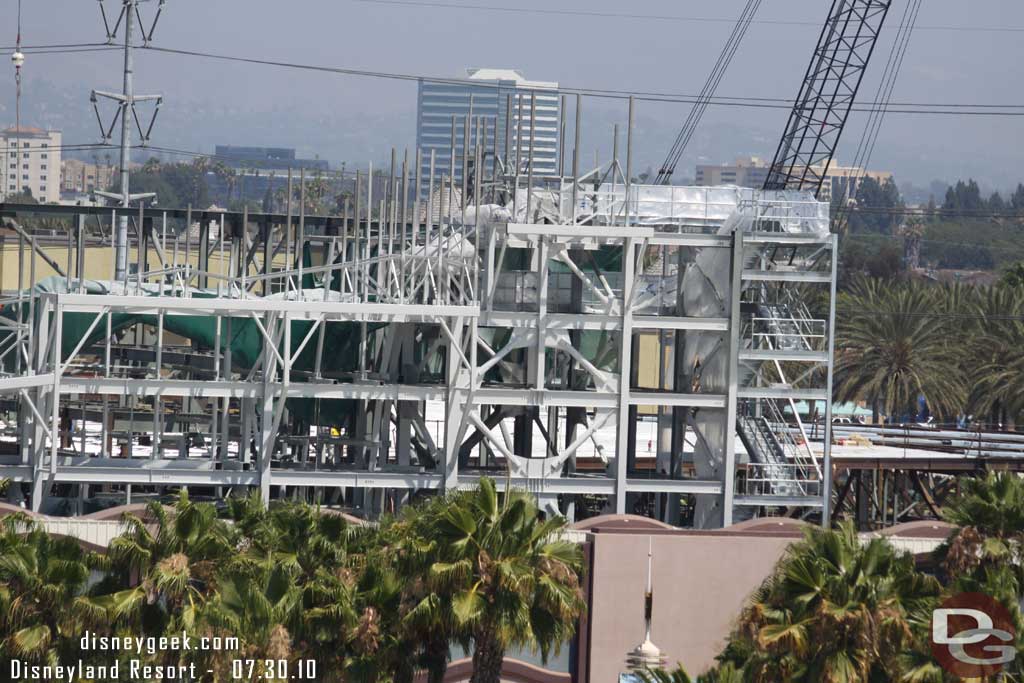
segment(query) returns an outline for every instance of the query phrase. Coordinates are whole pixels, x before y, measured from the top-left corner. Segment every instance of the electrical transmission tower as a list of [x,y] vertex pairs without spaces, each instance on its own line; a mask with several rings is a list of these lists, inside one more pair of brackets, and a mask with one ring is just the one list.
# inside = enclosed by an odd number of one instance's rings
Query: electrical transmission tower
[[[133,34],[137,21],[143,46],[148,46],[167,0],[160,0],[148,33],[143,23],[140,6],[146,0],[122,0],[122,7],[112,29],[109,23],[103,0],[99,0],[100,7],[109,44],[113,45],[123,21],[124,27],[123,93],[111,93],[93,90],[91,97],[104,144],[110,140],[115,126],[120,122],[120,193],[97,191],[96,194],[119,202],[121,207],[127,208],[131,202],[154,197],[154,193],[130,194],[129,169],[132,145],[131,140],[132,124],[137,128],[141,146],[145,146],[149,140],[162,100],[160,95],[136,95],[134,91],[133,72]],[[128,252],[128,213],[122,213],[115,235],[115,281],[124,281],[127,274]],[[108,126],[104,126],[98,103],[100,97],[118,102],[118,108]],[[155,101],[155,106],[149,123],[144,130],[136,108],[136,102]]]

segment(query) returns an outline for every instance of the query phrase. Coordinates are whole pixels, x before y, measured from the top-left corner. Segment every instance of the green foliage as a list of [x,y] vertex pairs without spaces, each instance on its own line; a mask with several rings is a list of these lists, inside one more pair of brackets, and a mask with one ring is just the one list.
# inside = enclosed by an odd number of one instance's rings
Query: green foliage
[[[852,234],[865,234],[894,235],[902,217],[898,212],[886,211],[890,209],[903,209],[903,203],[898,189],[892,178],[887,179],[883,184],[871,177],[864,177],[857,186],[856,199],[857,210],[846,213],[847,223],[847,233]],[[842,210],[838,204],[845,198],[841,195],[834,197],[833,216]]]
[[1000,284],[1009,288],[1019,288],[1024,287],[1024,261],[1017,261],[1003,270],[1000,280]]
[[88,582],[91,569],[102,565],[101,557],[83,551],[75,539],[51,536],[39,529],[26,514],[17,513],[4,517],[0,525],[0,662],[16,658],[39,664],[57,660],[72,661],[80,656],[75,636],[88,628],[103,628],[102,612],[90,602]]
[[[182,208],[188,205],[198,208],[207,208],[211,203],[208,186],[205,178],[206,170],[205,164],[198,160],[193,163],[162,163],[155,159],[150,159],[141,169],[132,172],[130,178],[130,189],[132,193],[156,192],[159,205],[171,208]],[[117,177],[111,191],[120,192],[120,178]]]
[[804,541],[791,547],[745,609],[725,651],[719,658],[719,672],[734,680],[741,669],[745,680],[755,683],[828,681],[837,683],[899,680],[909,672],[900,656],[915,645],[915,637],[928,627],[930,611],[941,591],[937,580],[916,572],[911,554],[897,554],[885,540],[874,539],[864,545],[851,525],[836,530],[808,529]]
[[871,236],[841,236],[840,241],[838,278],[840,287],[845,290],[859,276],[888,280],[896,280],[903,274],[904,270],[902,247],[888,238],[864,239]]
[[[106,556],[85,553],[74,539],[52,537],[36,528],[28,515],[15,513],[0,520],[0,658],[17,657],[35,662],[72,663],[79,659],[78,640],[86,628],[97,634],[142,637],[181,635],[239,638],[236,648],[225,650],[161,651],[141,656],[147,664],[170,666],[195,663],[205,682],[232,681],[232,659],[287,660],[317,660],[319,680],[327,682],[411,683],[417,670],[425,670],[431,683],[443,680],[451,643],[527,644],[545,654],[569,638],[582,605],[578,575],[581,563],[579,548],[551,539],[564,522],[542,519],[531,497],[517,492],[501,497],[489,480],[477,491],[466,491],[405,508],[401,516],[372,526],[352,525],[346,517],[297,502],[278,502],[265,509],[257,496],[229,500],[224,520],[210,503],[193,503],[183,491],[171,509],[153,501],[141,515],[125,515],[126,532],[113,541]],[[493,669],[482,669],[477,680],[493,680]],[[101,653],[96,664],[110,664],[108,653]]]
[[[966,480],[959,495],[944,510],[945,518],[958,527],[949,540],[935,553],[950,580],[948,593],[981,592],[1001,602],[1011,614],[1017,635],[1016,649],[1024,653],[1024,505],[1024,479],[1012,472],[991,472],[985,476]],[[1024,662],[1018,657],[1004,671],[1007,680],[1020,680],[1024,675]]]
[[427,582],[438,595],[451,596],[450,628],[458,640],[472,639],[474,647],[474,674],[470,683],[498,683],[503,655],[508,646],[525,646],[539,650],[544,660],[573,634],[576,620],[584,606],[578,575],[583,566],[580,546],[553,537],[566,526],[562,518],[543,519],[532,495],[516,490],[499,497],[493,480],[484,478],[477,490],[456,492],[447,497],[445,505],[431,508],[436,547]]
[[959,415],[974,415],[978,421],[995,424],[1014,424],[1024,416],[1024,316],[1024,287],[1007,286],[979,287],[929,284],[921,281],[896,282],[859,277],[838,298],[835,373],[835,399],[843,401],[862,401],[894,420],[917,414],[917,398],[923,395],[931,413],[940,421],[954,422]]
[[966,403],[965,379],[958,369],[956,350],[949,342],[955,327],[951,320],[941,315],[943,289],[913,282],[891,285],[879,280],[860,279],[839,299],[834,387],[836,399],[840,401],[867,400],[892,417],[915,412],[918,395],[923,395],[933,413],[949,417],[957,416]]

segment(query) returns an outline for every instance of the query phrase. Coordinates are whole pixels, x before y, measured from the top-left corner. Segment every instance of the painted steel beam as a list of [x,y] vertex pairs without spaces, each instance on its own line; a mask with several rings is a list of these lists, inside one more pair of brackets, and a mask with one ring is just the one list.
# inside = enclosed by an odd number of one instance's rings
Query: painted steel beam
[[627,490],[631,492],[672,493],[705,494],[722,494],[722,481],[703,480],[645,479],[628,479],[626,485]]
[[317,300],[249,299],[163,297],[62,294],[43,294],[42,298],[53,297],[66,312],[102,313],[107,309],[114,311],[153,315],[163,310],[167,315],[235,314],[266,313],[288,313],[291,320],[314,320],[323,315],[328,320],[361,320],[371,322],[429,322],[452,317],[478,317],[480,307],[413,304],[348,303]]
[[745,233],[744,240],[745,244],[771,244],[794,245],[811,245],[828,244],[831,240],[831,234],[820,235],[813,233],[799,234],[787,233],[761,232]]
[[[259,482],[259,473],[255,471],[239,471],[204,469],[175,469],[171,461],[171,467],[135,466],[131,467],[94,465],[58,466],[57,472],[51,477],[54,482],[113,484],[163,485],[171,484],[201,486],[256,486]],[[153,461],[153,463],[165,464],[170,461]]]
[[0,480],[5,479],[14,482],[28,482],[33,480],[33,467],[30,465],[0,465]]
[[604,392],[588,391],[569,391],[522,389],[495,387],[487,387],[474,390],[474,405],[499,405],[561,407],[567,406],[574,407],[613,408],[618,404],[617,394]]
[[631,392],[629,399],[630,405],[672,406],[708,408],[726,408],[726,396],[717,394],[682,394],[662,392]]
[[633,329],[676,330],[717,331],[728,331],[729,321],[725,318],[694,317],[656,316],[633,316]]
[[743,281],[762,281],[816,283],[829,284],[832,280],[830,273],[819,272],[815,271],[768,271],[744,270],[742,275]]
[[274,469],[270,472],[273,485],[301,486],[326,486],[353,487],[367,489],[395,488],[402,489],[441,489],[443,482],[443,475],[423,472],[355,471],[324,471]]
[[733,500],[735,505],[757,507],[765,506],[784,507],[807,507],[818,508],[822,507],[822,500],[820,496],[790,496],[758,495],[736,495]]
[[668,246],[709,247],[729,248],[733,242],[728,235],[708,235],[689,233],[679,233],[657,232],[648,240],[648,244],[654,246]]
[[[60,394],[135,395],[140,396],[257,398],[263,396],[264,384],[257,382],[210,380],[174,380],[64,377],[60,385]],[[308,382],[284,384],[280,383],[271,383],[266,386],[274,396],[292,398],[349,399],[407,401],[444,400],[444,389],[438,386],[355,384],[343,384]]]
[[771,349],[753,350],[741,350],[739,356],[740,360],[759,361],[769,361],[773,360],[786,361],[828,362],[828,353],[824,351],[792,350],[775,350]]
[[54,376],[51,372],[46,374],[26,375],[18,377],[8,377],[0,378],[0,393],[17,392],[23,389],[33,388],[43,386],[52,386],[54,382]]
[[747,387],[738,390],[738,397],[742,399],[783,399],[806,400],[826,400],[828,395],[826,389],[800,389],[781,387]]
[[653,228],[638,227],[578,225],[531,224],[508,223],[507,228],[507,234],[511,236],[530,237],[537,236],[552,237],[557,244],[562,238],[573,240],[581,238],[610,239],[624,240],[628,238],[641,239],[651,237],[655,234]]

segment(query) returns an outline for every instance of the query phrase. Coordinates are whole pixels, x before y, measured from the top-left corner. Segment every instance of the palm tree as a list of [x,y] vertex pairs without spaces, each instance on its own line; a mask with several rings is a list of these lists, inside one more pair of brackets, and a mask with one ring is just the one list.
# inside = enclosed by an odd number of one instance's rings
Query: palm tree
[[[219,577],[217,592],[203,608],[200,623],[205,632],[215,635],[220,634],[232,636],[240,640],[240,652],[222,651],[208,654],[215,671],[225,680],[230,660],[239,658],[265,660],[297,660],[297,635],[301,634],[303,594],[290,567],[282,565],[232,569]],[[254,673],[252,680],[269,680],[262,668]]]
[[508,491],[500,501],[494,482],[484,477],[476,490],[453,493],[439,518],[436,531],[442,561],[434,562],[430,569],[430,579],[442,591],[451,591],[453,614],[458,628],[472,639],[474,648],[472,683],[499,683],[504,653],[509,646],[524,646],[538,649],[545,660],[553,648],[556,652],[575,630],[575,623],[584,606],[579,577],[582,566],[582,554],[578,545],[554,538],[566,526],[562,518],[543,519],[532,496],[522,491]]
[[973,310],[983,322],[977,329],[973,342],[969,347],[973,358],[973,389],[971,393],[972,405],[983,414],[991,414],[993,423],[1004,423],[1009,427],[1016,423],[1024,412],[1024,302],[1024,287],[1011,287],[1004,285],[989,288],[975,305]]
[[40,529],[24,513],[4,517],[0,531],[0,660],[19,659],[42,664],[77,660],[80,655],[78,640],[86,628],[102,629],[102,617],[86,597],[91,568],[101,565],[100,558],[83,550],[74,538],[51,536]]
[[215,506],[204,503],[193,503],[183,488],[171,512],[158,501],[149,502],[146,509],[148,520],[130,514],[123,516],[128,530],[112,541],[108,554],[111,572],[99,586],[103,594],[92,601],[95,605],[105,610],[112,622],[123,627],[140,627],[148,634],[160,636],[166,631],[193,627],[201,604],[215,590],[217,569],[236,553],[236,543],[234,531],[217,516]]
[[441,683],[447,669],[452,641],[459,640],[468,648],[468,639],[460,636],[452,607],[454,592],[450,584],[430,580],[430,570],[435,563],[443,561],[443,548],[437,537],[436,531],[440,519],[447,505],[447,497],[435,497],[426,502],[405,508],[398,519],[386,520],[380,527],[378,538],[382,552],[379,563],[393,567],[404,582],[400,599],[399,645],[408,653],[413,653],[416,666],[426,672],[427,683]]
[[804,541],[790,548],[773,575],[763,584],[741,616],[737,630],[719,661],[744,670],[745,678],[756,683],[775,681],[799,682],[824,681],[846,683],[900,680],[907,673],[899,656],[915,642],[915,636],[928,627],[931,608],[940,591],[937,580],[916,572],[911,554],[897,555],[887,542],[878,538],[862,546],[852,525],[847,524],[836,530],[808,529]]
[[637,673],[639,679],[645,683],[693,683],[693,681],[682,666],[678,665],[675,669],[671,670],[659,668],[643,671]]
[[[403,649],[404,659],[392,657],[384,644],[392,642],[397,608],[395,597],[400,590],[400,584],[384,563],[371,563],[362,555],[374,549],[377,539],[373,530],[352,526],[342,516],[324,513],[307,504],[288,502],[275,503],[270,509],[264,508],[258,494],[247,498],[230,500],[228,511],[242,535],[241,553],[232,560],[227,571],[232,586],[238,586],[244,577],[264,577],[268,572],[281,571],[287,573],[276,577],[282,587],[286,578],[300,598],[298,609],[298,619],[286,627],[291,657],[298,658],[304,654],[316,659],[323,675],[345,676],[347,680],[377,680],[376,675],[409,659],[409,648]],[[250,647],[263,648],[272,623],[262,623],[272,612],[250,614]],[[216,600],[210,605],[217,624],[225,624],[222,607]],[[282,643],[286,632],[278,631],[277,642]]]
[[[1024,479],[1012,472],[990,472],[984,477],[964,479],[960,493],[944,508],[944,518],[958,527],[951,537],[934,554],[949,578],[948,594],[980,592],[993,598],[1005,606],[1014,620],[1017,637],[1016,647],[1019,652],[1024,652],[1024,543]],[[1019,657],[1003,671],[1014,680],[1024,679],[1024,661]]]
[[916,283],[888,285],[878,280],[860,279],[840,299],[840,321],[837,327],[835,373],[835,400],[840,401],[866,400],[871,403],[876,420],[881,409],[893,417],[913,410],[919,396],[924,396],[930,410],[937,415],[956,416],[965,402],[964,380],[958,368],[955,347],[949,343],[953,328],[948,318],[931,315],[938,305],[936,292]]
[[726,663],[709,671],[695,679],[691,679],[683,667],[679,664],[675,669],[669,670],[661,668],[638,672],[638,676],[643,683],[743,683],[742,672],[737,670],[731,663]]

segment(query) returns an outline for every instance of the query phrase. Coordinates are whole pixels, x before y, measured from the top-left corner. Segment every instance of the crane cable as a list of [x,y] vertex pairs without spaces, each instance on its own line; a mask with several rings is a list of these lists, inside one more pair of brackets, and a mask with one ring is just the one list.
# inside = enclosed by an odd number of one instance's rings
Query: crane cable
[[658,173],[655,184],[668,184],[684,152],[727,69],[754,17],[762,0],[748,0],[697,99],[694,103],[683,125]]
[[846,193],[853,189],[852,195],[842,202],[836,218],[836,231],[842,234],[846,230],[852,206],[876,144],[885,115],[892,97],[897,78],[902,66],[907,50],[922,4],[921,0],[910,0],[907,4],[874,100],[880,105],[871,111],[860,139],[853,163],[853,168],[858,169],[847,181]]

